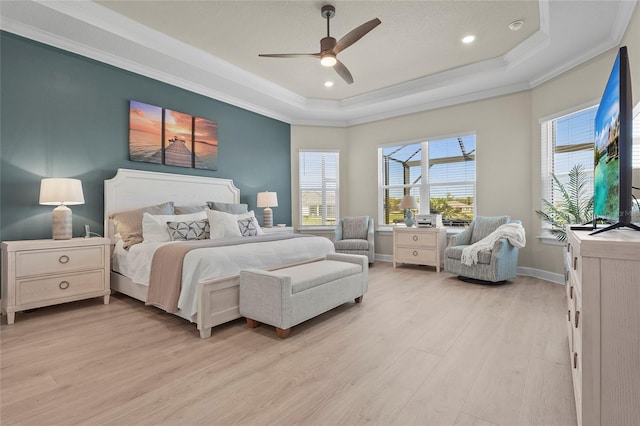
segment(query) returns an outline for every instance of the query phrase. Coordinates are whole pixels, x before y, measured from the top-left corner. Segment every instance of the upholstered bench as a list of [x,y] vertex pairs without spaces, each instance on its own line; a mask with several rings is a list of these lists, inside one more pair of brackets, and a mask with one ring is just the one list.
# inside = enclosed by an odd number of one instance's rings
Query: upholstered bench
[[359,304],[368,288],[368,257],[362,255],[330,254],[323,260],[271,271],[249,270],[240,272],[239,305],[240,314],[246,318],[249,328],[254,328],[263,323],[275,326],[279,338],[285,338],[289,335],[291,327],[352,300]]

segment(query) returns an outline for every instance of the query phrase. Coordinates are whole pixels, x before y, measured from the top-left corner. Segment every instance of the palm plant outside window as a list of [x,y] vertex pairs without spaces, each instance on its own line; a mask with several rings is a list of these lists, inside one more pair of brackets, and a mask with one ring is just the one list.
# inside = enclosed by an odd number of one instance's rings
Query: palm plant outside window
[[416,196],[420,205],[420,213],[442,214],[445,226],[467,225],[474,218],[475,204],[475,179],[476,175],[475,158],[475,134],[457,137],[379,147],[380,174],[380,190],[381,224],[388,225],[403,223],[404,211],[398,207],[404,195]]

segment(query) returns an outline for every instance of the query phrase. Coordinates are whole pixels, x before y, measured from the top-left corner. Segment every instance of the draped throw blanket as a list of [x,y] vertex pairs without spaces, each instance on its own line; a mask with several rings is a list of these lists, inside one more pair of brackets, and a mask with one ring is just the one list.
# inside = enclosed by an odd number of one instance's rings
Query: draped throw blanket
[[526,245],[525,231],[522,225],[517,223],[508,223],[500,226],[485,238],[471,245],[464,248],[461,255],[461,262],[465,265],[470,266],[477,263],[478,259],[478,252],[485,250],[491,250],[496,242],[500,239],[503,238],[507,239],[514,247],[522,248]]
[[297,238],[304,238],[308,235],[294,234],[273,233],[251,237],[199,240],[168,244],[160,247],[155,251],[152,261],[146,305],[152,305],[160,308],[170,313],[175,313],[178,308],[178,302],[182,288],[183,262],[186,255],[192,250],[200,248],[216,247]]

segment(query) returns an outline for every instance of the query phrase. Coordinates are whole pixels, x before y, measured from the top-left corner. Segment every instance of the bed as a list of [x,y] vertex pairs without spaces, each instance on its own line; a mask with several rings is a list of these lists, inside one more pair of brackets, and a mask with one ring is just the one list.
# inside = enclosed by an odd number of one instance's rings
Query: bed
[[[209,338],[213,327],[241,317],[238,307],[239,299],[239,271],[248,268],[275,269],[318,260],[333,251],[333,244],[324,237],[293,238],[274,241],[248,242],[247,237],[241,237],[243,244],[220,248],[217,254],[215,248],[194,250],[185,257],[181,300],[187,300],[174,314],[196,323],[201,338]],[[112,241],[113,265],[119,266],[122,262],[123,250],[115,231],[113,222],[110,218],[113,214],[171,201],[176,205],[201,205],[208,201],[227,203],[240,203],[240,192],[231,179],[214,178],[124,169],[118,169],[116,175],[104,183],[104,221],[105,236]],[[116,267],[111,272],[111,289],[146,303],[149,287],[143,276],[128,272],[127,268]],[[141,243],[127,250],[138,256],[147,256],[149,263],[154,251],[153,243]],[[201,265],[198,271],[188,269],[187,256],[190,260],[189,265]],[[250,256],[246,254],[250,248],[261,255]]]

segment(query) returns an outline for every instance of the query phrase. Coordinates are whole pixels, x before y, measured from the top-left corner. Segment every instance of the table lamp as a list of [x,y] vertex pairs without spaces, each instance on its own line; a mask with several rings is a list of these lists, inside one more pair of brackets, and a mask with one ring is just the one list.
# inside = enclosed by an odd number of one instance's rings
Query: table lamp
[[278,207],[277,193],[273,192],[261,192],[257,194],[257,207],[264,207],[263,222],[263,226],[269,228],[273,226],[272,216],[272,212],[271,207]]
[[52,231],[53,239],[57,240],[68,239],[72,239],[72,214],[71,209],[66,206],[84,204],[84,199],[81,181],[77,179],[67,178],[44,178],[41,180],[39,204],[44,205],[53,205],[57,206],[52,213]]
[[418,209],[419,207],[416,196],[405,195],[400,203],[399,207],[406,210],[405,219],[405,223],[407,227],[412,227],[415,223],[413,214],[412,209]]

